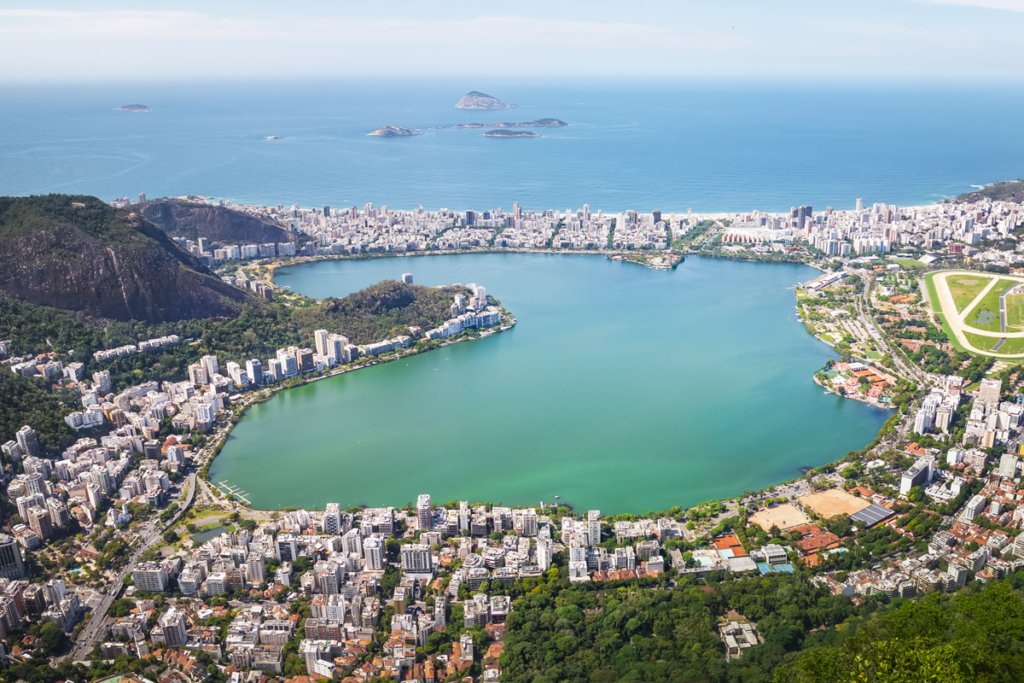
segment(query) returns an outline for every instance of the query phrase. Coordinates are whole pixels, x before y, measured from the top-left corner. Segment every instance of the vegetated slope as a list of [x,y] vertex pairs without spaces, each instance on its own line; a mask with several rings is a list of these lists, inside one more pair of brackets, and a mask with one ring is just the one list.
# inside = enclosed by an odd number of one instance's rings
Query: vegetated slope
[[[812,585],[803,577],[782,574],[703,584],[692,578],[681,578],[673,588],[665,575],[642,585],[570,586],[564,577],[530,590],[516,603],[507,621],[502,680],[512,683],[570,681],[766,681],[786,653],[799,649],[808,629],[834,625],[855,611],[851,602]],[[755,623],[765,644],[746,653],[738,663],[727,663],[717,631],[718,620],[732,610]]]
[[458,286],[435,288],[405,284],[399,281],[386,280],[340,299],[327,299],[311,307],[295,312],[299,323],[318,321],[327,329],[343,334],[356,344],[370,343],[391,336],[408,333],[407,326],[419,326],[425,329],[439,325],[449,317],[451,305],[456,294],[469,292],[463,287]]
[[841,629],[815,636],[829,644],[807,647],[790,663],[776,670],[774,681],[790,683],[809,683],[842,681],[1024,681],[1024,593],[1020,591],[1024,578],[1018,573],[980,588],[977,583],[952,596],[935,593],[916,601],[910,601],[866,619],[853,619]]
[[249,244],[290,241],[291,235],[286,229],[260,220],[248,214],[228,208],[173,199],[160,199],[145,203],[141,209],[142,215],[172,237],[183,237],[194,241],[203,238],[223,244]]
[[92,196],[50,195],[20,198],[0,197],[0,290],[24,301],[109,319],[157,322],[235,314],[246,294],[224,282],[176,244],[166,234],[133,212],[115,209]]
[[62,401],[58,395],[43,388],[36,381],[16,375],[5,368],[0,368],[0,442],[13,438],[16,431],[27,424],[36,430],[43,448],[50,453],[55,453],[68,446],[73,440],[72,432],[63,421],[63,416],[73,408]]
[[1024,203],[1024,180],[1016,180],[991,184],[977,191],[960,195],[953,200],[959,202],[974,202],[984,199]]
[[[507,619],[502,680],[510,683],[560,681],[670,681],[816,683],[843,681],[913,682],[922,681],[1024,681],[1024,572],[985,585],[973,584],[954,595],[935,593],[913,601],[887,602],[882,595],[858,604],[812,584],[804,573],[723,579],[678,578],[673,586],[664,576],[643,586],[635,584],[571,586],[557,568],[529,584]],[[746,651],[739,660],[727,661],[717,631],[719,620],[738,614],[754,623],[763,643]]]

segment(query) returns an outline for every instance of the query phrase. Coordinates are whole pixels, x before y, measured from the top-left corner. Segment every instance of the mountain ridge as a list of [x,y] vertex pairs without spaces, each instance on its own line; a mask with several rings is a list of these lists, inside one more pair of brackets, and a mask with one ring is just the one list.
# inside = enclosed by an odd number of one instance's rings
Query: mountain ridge
[[28,197],[0,197],[0,291],[26,302],[113,320],[137,320],[154,323],[185,319],[235,315],[246,294],[221,280],[199,261],[180,248],[168,235],[134,211],[112,208],[95,197],[53,194]]

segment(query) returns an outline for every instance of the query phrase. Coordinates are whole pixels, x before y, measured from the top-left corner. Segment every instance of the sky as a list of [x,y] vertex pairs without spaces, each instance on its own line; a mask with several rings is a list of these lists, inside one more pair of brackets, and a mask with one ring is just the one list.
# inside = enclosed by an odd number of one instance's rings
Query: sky
[[773,0],[518,0],[513,3],[486,3],[468,0],[336,0],[164,2],[50,2],[46,0],[0,1],[0,82],[163,81],[237,79],[251,80],[348,77],[379,78],[470,76],[541,78],[875,80],[1024,80],[1024,0]]

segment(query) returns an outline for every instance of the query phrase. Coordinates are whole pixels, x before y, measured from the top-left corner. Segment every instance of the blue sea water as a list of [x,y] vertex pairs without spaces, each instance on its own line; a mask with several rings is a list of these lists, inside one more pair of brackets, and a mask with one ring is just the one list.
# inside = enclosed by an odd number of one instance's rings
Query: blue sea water
[[[904,204],[928,202],[970,190],[971,186],[1024,175],[1024,93],[1019,88],[957,85],[939,86],[665,83],[379,81],[71,86],[0,86],[0,194],[92,193],[105,199],[146,192],[149,196],[199,194],[246,202],[344,206],[372,202],[398,208],[508,208],[515,200],[529,208],[570,208],[586,204],[607,210],[784,210],[794,205],[851,207],[856,198]],[[482,138],[479,131],[436,127],[462,122],[536,119],[555,116],[571,123],[562,129],[543,129],[539,139]],[[520,107],[496,112],[463,112],[451,105],[469,89],[481,89]],[[369,130],[390,123],[424,129],[420,137],[389,139],[366,137]],[[153,110],[145,115],[113,111],[117,105],[147,103]]]

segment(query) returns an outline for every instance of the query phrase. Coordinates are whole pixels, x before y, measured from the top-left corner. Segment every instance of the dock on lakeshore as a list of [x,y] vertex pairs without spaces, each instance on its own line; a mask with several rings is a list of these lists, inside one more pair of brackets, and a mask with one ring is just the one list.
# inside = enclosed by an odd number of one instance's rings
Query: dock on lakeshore
[[213,484],[223,493],[231,497],[233,497],[245,503],[246,505],[251,506],[251,502],[248,498],[249,493],[238,487],[230,484],[225,480],[220,481]]

